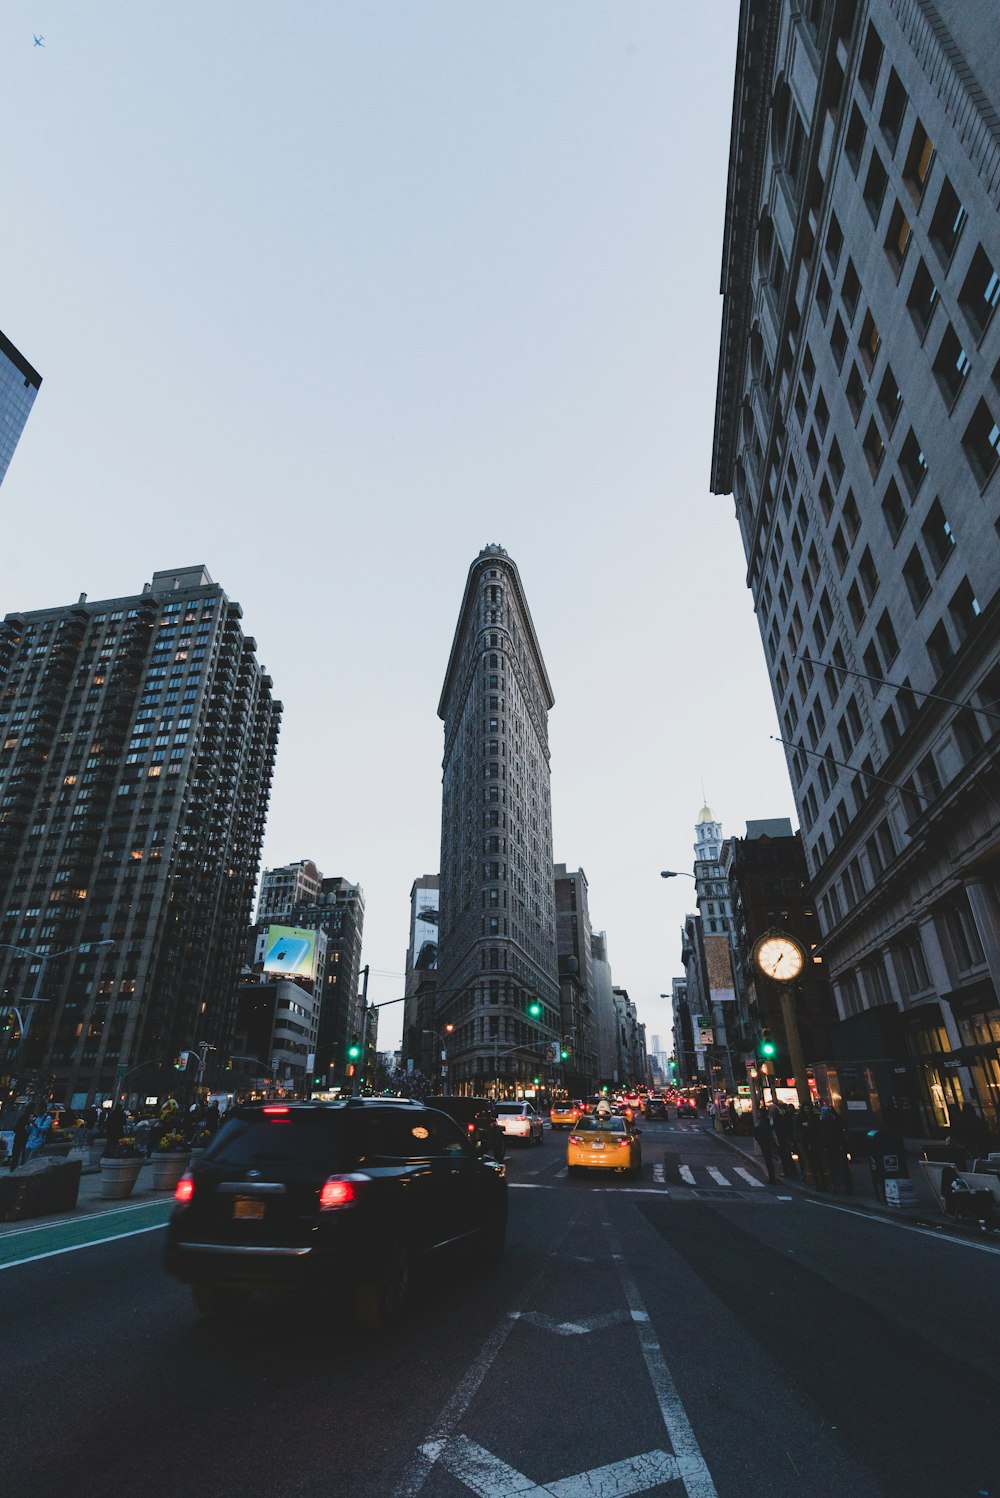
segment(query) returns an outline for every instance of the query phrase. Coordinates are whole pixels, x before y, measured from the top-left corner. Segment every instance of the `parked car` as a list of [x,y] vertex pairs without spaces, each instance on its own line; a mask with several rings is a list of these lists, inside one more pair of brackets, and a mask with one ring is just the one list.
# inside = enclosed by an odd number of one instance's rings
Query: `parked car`
[[498,1124],[508,1138],[517,1138],[528,1144],[543,1142],[543,1122],[530,1103],[522,1102],[502,1102],[496,1104]]
[[504,1247],[507,1211],[506,1166],[476,1151],[465,1130],[440,1111],[410,1101],[352,1098],[337,1102],[245,1105],[232,1108],[209,1146],[178,1183],[165,1246],[165,1269],[191,1287],[197,1308],[207,1316],[233,1311],[255,1290],[300,1286],[342,1294],[362,1324],[375,1330],[389,1325],[407,1308],[415,1273],[426,1259],[464,1249],[485,1263],[499,1259]]
[[568,1137],[567,1146],[567,1168],[570,1176],[584,1169],[611,1169],[636,1175],[641,1173],[641,1144],[638,1131],[625,1117],[598,1118],[592,1114],[581,1118]]
[[495,1104],[492,1099],[472,1096],[443,1095],[426,1098],[426,1106],[442,1111],[464,1128],[480,1154],[487,1154],[498,1160],[504,1160],[506,1145],[505,1135],[497,1121]]

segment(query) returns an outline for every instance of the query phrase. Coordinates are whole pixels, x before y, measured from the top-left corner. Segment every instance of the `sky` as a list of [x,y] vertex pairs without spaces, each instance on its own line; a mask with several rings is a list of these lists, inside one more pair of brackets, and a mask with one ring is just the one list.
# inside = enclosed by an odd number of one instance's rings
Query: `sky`
[[[7,0],[0,10],[0,88],[6,124],[0,269],[0,327],[44,377],[42,388],[1,491],[0,613],[138,592],[156,569],[201,564],[237,600],[285,709],[263,857],[268,867],[304,858],[364,886],[371,1002],[401,996],[412,878],[439,869],[442,727],[436,709],[469,565],[486,543],[500,542],[518,564],[555,695],[550,727],[555,860],[586,870],[593,927],[606,930],[613,974],[664,1046],[691,880],[660,880],[661,868],[692,869],[694,826],[704,795],[730,835],[750,818],[795,815],[731,500],[708,493],[721,305],[719,288],[738,2],[661,0],[210,0]],[[379,1047],[398,1044],[402,1006],[382,1010]]]

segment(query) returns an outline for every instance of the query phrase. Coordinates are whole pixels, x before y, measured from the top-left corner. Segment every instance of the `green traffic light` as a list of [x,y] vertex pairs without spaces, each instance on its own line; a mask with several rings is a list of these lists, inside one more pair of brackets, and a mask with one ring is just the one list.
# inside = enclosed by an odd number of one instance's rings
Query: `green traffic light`
[[768,1059],[773,1058],[777,1053],[777,1047],[774,1041],[767,1037],[765,1037],[760,1040],[759,1053],[763,1059]]
[[542,1005],[537,999],[533,999],[529,1004],[528,1009],[528,1013],[531,1017],[536,1019],[540,1017],[542,1013]]
[[360,1044],[355,1042],[347,1047],[347,1056],[349,1060],[354,1061],[360,1058],[362,1051]]
[[563,1047],[560,1052],[560,1058],[564,1061],[569,1058],[569,1051]]

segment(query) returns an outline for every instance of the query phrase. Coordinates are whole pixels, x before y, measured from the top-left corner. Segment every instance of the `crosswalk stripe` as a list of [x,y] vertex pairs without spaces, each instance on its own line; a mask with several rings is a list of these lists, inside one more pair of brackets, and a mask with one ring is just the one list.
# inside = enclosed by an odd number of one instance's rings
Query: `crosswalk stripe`
[[763,1183],[749,1171],[742,1167],[734,1167],[736,1173],[746,1181],[750,1186],[758,1188],[763,1188]]
[[654,1164],[653,1173],[654,1182],[660,1183],[664,1183],[664,1167],[662,1162]]
[[685,1165],[680,1165],[679,1172],[682,1179],[686,1184],[695,1185],[695,1181],[691,1168]]
[[715,1182],[721,1186],[731,1186],[730,1182],[721,1171],[714,1167],[708,1165],[707,1169],[709,1174]]

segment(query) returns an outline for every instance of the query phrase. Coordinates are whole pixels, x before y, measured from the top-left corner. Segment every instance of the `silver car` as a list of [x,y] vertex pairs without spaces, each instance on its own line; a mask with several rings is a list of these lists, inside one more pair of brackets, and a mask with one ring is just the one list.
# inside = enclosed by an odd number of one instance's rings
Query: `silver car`
[[531,1104],[524,1102],[499,1102],[496,1106],[497,1122],[506,1137],[518,1139],[527,1144],[543,1142],[543,1123],[541,1117],[535,1111]]

